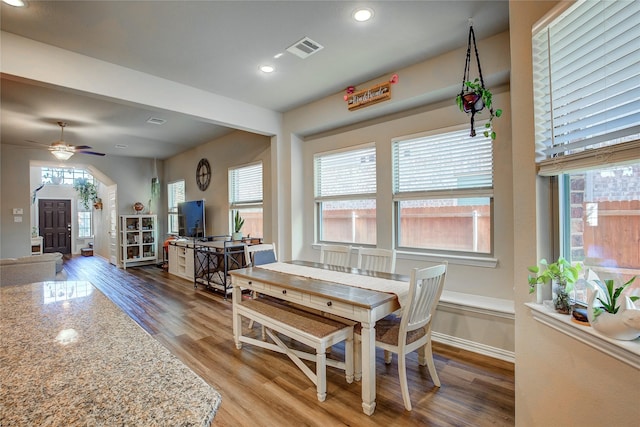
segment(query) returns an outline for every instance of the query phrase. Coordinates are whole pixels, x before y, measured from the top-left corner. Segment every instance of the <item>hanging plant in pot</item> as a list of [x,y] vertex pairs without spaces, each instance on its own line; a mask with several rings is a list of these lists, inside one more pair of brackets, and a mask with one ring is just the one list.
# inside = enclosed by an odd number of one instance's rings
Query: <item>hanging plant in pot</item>
[[[483,133],[485,137],[491,137],[492,140],[496,138],[496,132],[493,130],[492,123],[494,117],[499,117],[503,114],[501,109],[493,110],[492,93],[485,87],[482,75],[479,56],[475,39],[475,34],[471,25],[469,29],[468,46],[466,56],[465,68],[463,76],[461,92],[456,96],[456,102],[460,110],[471,115],[470,125],[471,123],[470,136],[472,137],[476,136],[475,125],[475,114],[487,109],[489,113],[489,120],[485,125],[486,130]],[[473,42],[474,47],[479,77],[472,81],[469,76],[470,72],[471,58],[471,46]]]
[[97,188],[92,182],[85,178],[77,178],[74,183],[74,189],[78,192],[78,196],[82,204],[86,210],[89,210],[90,203],[96,203],[97,199],[98,199]]

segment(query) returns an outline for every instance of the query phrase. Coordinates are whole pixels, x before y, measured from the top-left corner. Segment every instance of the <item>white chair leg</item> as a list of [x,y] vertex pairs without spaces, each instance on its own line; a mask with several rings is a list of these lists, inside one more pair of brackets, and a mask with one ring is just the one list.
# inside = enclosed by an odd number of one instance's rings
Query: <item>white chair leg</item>
[[392,352],[388,351],[389,350],[384,350],[384,360],[386,364],[390,364],[392,361]]
[[356,381],[360,381],[362,377],[362,352],[361,335],[354,335],[354,349],[353,353],[354,367],[354,377]]
[[406,371],[406,355],[402,354],[398,354],[398,368],[399,374],[400,384],[402,395],[406,410],[411,411],[412,409],[409,393],[408,386]]
[[433,358],[432,350],[431,341],[430,341],[422,347],[418,349],[418,360],[420,365],[423,366],[426,364],[433,382],[439,388],[441,385],[435,366]]

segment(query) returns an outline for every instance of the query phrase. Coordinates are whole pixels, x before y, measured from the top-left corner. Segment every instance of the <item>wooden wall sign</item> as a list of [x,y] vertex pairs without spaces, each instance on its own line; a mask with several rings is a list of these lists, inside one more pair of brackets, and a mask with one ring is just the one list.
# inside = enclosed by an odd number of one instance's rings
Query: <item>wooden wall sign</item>
[[391,97],[391,82],[384,82],[370,88],[349,94],[347,98],[348,110],[352,111],[375,104],[380,102],[389,100]]

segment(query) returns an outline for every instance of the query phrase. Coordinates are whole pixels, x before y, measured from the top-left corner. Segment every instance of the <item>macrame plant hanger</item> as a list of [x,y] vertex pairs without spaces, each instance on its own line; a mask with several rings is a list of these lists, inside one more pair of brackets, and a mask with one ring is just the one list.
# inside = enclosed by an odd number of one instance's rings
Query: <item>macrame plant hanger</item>
[[480,83],[483,90],[485,88],[481,70],[479,55],[471,19],[469,19],[469,25],[468,46],[466,54],[466,60],[460,95],[463,101],[463,110],[467,113],[471,113],[471,118],[470,122],[471,126],[470,135],[472,137],[476,136],[474,120],[475,113],[481,111],[484,107],[484,103],[481,95],[474,92],[465,93],[465,81],[473,81],[469,78],[471,59],[471,45],[473,44],[478,70]]

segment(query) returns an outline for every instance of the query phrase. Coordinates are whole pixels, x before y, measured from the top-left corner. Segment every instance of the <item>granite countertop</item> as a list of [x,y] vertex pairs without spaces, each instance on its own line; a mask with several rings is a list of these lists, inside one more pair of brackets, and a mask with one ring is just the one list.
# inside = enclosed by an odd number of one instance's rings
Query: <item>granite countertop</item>
[[86,281],[59,281],[0,287],[0,422],[1,426],[28,425],[48,426],[103,425],[140,426],[209,426],[221,401],[220,394],[147,333],[98,290]]

